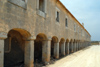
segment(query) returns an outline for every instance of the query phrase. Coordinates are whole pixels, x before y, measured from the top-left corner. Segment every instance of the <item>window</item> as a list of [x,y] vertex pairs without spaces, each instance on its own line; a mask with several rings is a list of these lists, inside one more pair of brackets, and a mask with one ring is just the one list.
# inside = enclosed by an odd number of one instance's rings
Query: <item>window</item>
[[76,24],[74,24],[74,30],[76,33]]
[[67,17],[65,20],[65,26],[68,27]]
[[56,13],[55,11],[56,16],[55,14],[56,18],[55,16],[57,22],[59,22],[59,18],[60,12],[59,8],[56,7]]
[[59,12],[57,11],[56,21],[59,22]]
[[81,37],[83,32],[81,28],[81,30]]
[[84,37],[84,29],[82,33],[83,35]]
[[79,33],[79,25],[78,27],[78,35]]
[[40,9],[43,13],[44,11],[44,7],[45,5],[44,0],[39,0],[39,11]]
[[27,0],[8,0],[8,2],[9,2],[16,5],[21,7],[25,9],[27,9]]
[[37,0],[37,14],[42,17],[45,18],[46,18],[46,10],[47,0]]
[[25,3],[25,0],[21,0],[24,1]]

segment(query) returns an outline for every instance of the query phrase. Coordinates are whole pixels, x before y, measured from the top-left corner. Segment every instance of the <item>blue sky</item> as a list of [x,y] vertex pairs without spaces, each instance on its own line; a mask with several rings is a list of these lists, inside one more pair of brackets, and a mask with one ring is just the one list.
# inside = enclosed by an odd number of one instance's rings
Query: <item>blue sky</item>
[[80,23],[84,23],[84,25],[87,30],[91,35],[92,36],[91,39],[93,41],[100,41],[100,0],[60,0],[66,7],[76,18]]

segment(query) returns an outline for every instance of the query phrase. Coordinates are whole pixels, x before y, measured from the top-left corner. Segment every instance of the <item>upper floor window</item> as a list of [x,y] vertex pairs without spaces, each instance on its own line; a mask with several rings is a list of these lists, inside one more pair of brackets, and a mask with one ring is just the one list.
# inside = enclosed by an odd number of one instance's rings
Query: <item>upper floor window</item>
[[76,24],[74,24],[74,30],[76,33]]
[[65,22],[65,26],[68,27],[68,21],[66,17]]
[[45,1],[43,0],[39,0],[39,11],[40,9],[43,13],[45,10],[44,11],[45,6],[44,8],[45,4]]
[[56,21],[59,22],[59,18],[60,12],[59,14],[60,10],[56,7]]
[[21,0],[24,1],[25,3],[25,0]]
[[81,30],[81,37],[83,32],[81,28]]
[[47,11],[46,10],[47,0],[37,0],[37,14],[42,17],[46,18],[46,13]]
[[78,35],[79,33],[79,25],[78,27]]
[[7,1],[12,3],[25,9],[27,9],[27,0],[9,0]]
[[57,14],[56,18],[56,21],[59,22],[59,13],[58,10],[56,16]]

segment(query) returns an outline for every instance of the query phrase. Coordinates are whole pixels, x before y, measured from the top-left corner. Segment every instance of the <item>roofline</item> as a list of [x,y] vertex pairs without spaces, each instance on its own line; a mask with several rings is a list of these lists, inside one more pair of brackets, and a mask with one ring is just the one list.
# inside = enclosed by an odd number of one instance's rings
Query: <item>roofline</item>
[[60,0],[56,0],[65,8],[65,10],[69,12],[69,13],[80,25],[87,33],[91,36],[89,33],[83,26],[73,15],[74,14],[70,14],[72,13],[64,6]]

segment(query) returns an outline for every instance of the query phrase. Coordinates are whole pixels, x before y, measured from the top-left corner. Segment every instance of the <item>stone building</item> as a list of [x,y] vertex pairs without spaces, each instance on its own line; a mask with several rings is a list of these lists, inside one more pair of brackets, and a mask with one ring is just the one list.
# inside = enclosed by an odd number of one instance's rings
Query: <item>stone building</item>
[[68,9],[66,9],[64,5],[58,0],[0,0],[0,67],[14,67],[14,65],[16,65],[20,63],[24,63],[24,67],[33,67],[34,65],[34,61],[35,63],[38,58],[38,60],[43,62],[46,63],[50,62],[50,58],[53,57],[57,59],[61,57],[62,56],[67,55],[74,52],[86,47],[90,45],[91,36],[88,32],[84,27],[84,26],[80,24],[78,20],[70,13]]

